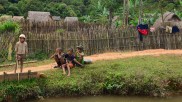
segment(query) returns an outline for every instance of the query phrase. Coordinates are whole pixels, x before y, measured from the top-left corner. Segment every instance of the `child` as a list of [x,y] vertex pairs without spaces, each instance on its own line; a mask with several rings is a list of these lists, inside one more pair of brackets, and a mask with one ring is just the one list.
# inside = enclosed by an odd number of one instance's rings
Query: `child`
[[84,57],[83,59],[84,55],[83,48],[80,44],[80,46],[77,46],[76,57],[77,61],[82,64],[84,64]]
[[81,66],[84,66],[76,60],[74,54],[73,53],[73,49],[71,48],[69,48],[67,54],[65,56],[66,60],[66,64],[63,64],[62,67],[64,76],[66,73],[65,69],[67,68],[68,70],[68,75],[66,76],[70,76],[70,68],[73,68],[74,67],[74,63],[76,63]]
[[53,68],[58,68],[62,66],[64,63],[65,65],[65,54],[64,54],[62,49],[61,48],[57,48],[55,54],[50,57],[53,58],[54,58],[57,64],[58,65]]
[[18,66],[19,63],[20,65],[20,71],[22,74],[23,70],[23,62],[28,52],[28,46],[26,41],[25,40],[26,38],[24,34],[22,34],[19,36],[19,40],[16,44],[15,47],[16,59],[17,63],[15,64],[17,64],[15,68],[15,74]]

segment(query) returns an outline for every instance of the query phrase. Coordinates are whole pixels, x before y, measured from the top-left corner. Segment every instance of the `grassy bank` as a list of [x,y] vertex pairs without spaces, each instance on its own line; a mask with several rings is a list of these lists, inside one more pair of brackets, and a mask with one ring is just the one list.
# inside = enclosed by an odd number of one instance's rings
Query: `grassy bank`
[[52,70],[45,72],[48,77],[45,79],[36,79],[26,80],[19,82],[5,82],[0,84],[0,94],[2,99],[8,96],[13,96],[9,98],[16,100],[24,100],[28,98],[36,98],[40,96],[48,97],[49,96],[62,96],[85,95],[97,95],[104,94],[127,95],[136,95],[159,96],[166,96],[172,93],[179,93],[182,89],[182,56],[172,55],[164,55],[160,56],[154,57],[151,56],[137,57],[125,59],[121,59],[109,61],[99,61],[93,64],[89,65],[82,69],[80,68],[76,68],[72,69],[72,73],[71,77],[67,77],[62,75],[62,70],[58,69]]

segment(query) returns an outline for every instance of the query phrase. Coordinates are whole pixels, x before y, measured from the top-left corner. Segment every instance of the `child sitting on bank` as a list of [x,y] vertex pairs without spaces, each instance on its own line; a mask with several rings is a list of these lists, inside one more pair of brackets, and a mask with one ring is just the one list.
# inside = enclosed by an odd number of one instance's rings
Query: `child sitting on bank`
[[25,40],[26,38],[24,34],[21,34],[19,37],[19,41],[17,42],[15,46],[16,59],[16,63],[15,72],[14,70],[15,74],[18,67],[19,63],[20,65],[20,71],[22,74],[23,70],[23,62],[28,52],[28,46],[26,41]]
[[65,65],[65,54],[64,54],[62,49],[61,48],[57,48],[55,54],[50,57],[53,58],[54,58],[55,62],[56,60],[57,66],[53,67],[56,68],[60,68],[64,63]]
[[66,76],[70,76],[71,74],[70,69],[73,68],[75,63],[81,66],[84,66],[82,64],[77,61],[73,53],[73,49],[71,48],[69,48],[66,55],[65,54],[66,64],[63,64],[62,67],[64,76],[66,73],[65,69],[67,68],[68,70],[68,75]]
[[79,63],[84,64],[84,56],[83,47],[80,45],[81,46],[77,46],[76,57],[76,58]]

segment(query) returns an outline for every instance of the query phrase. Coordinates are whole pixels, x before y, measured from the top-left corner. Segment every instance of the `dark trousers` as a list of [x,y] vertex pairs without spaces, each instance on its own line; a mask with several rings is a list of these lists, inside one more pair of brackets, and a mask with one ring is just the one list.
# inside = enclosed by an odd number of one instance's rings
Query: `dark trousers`
[[143,41],[143,35],[139,32],[138,31],[140,41]]
[[57,64],[58,67],[59,65],[59,67],[63,65],[64,63],[65,65],[65,60],[63,58],[59,58],[58,55],[55,55],[54,58]]

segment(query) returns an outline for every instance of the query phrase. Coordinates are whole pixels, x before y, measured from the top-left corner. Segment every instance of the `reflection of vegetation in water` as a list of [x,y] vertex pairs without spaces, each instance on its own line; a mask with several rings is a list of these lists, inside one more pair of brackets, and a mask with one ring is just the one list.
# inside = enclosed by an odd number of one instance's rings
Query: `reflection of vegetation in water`
[[36,79],[26,80],[18,82],[5,82],[0,84],[0,94],[2,98],[8,95],[12,96],[13,98],[18,99],[35,98],[39,96],[62,96],[85,95],[105,94],[126,95],[133,95],[162,96],[166,96],[172,92],[176,93],[180,91],[182,86],[182,79],[181,81],[182,73],[182,68],[181,70],[182,62],[182,57],[173,55],[162,55],[164,56],[153,57],[149,56],[139,57],[124,59],[120,59],[109,61],[99,61],[95,63],[90,65],[86,65],[86,67],[82,69],[80,68],[76,68],[72,69],[72,77],[67,77],[62,75],[62,70],[60,69],[51,70],[44,73],[49,77],[46,79]]

